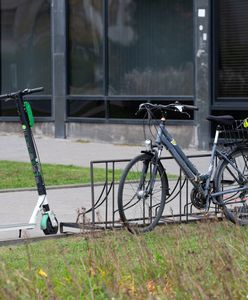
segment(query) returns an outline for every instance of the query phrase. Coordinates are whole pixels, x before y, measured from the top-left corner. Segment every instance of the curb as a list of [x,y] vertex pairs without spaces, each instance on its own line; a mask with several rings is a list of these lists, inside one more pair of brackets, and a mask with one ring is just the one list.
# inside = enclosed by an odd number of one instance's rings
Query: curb
[[[54,190],[63,189],[80,188],[87,188],[91,187],[91,184],[89,183],[85,184],[80,184],[62,185],[50,186],[46,186],[46,190]],[[37,191],[37,188],[33,187],[29,187],[31,188],[16,188],[4,189],[0,189],[0,193],[18,192],[31,191]],[[93,186],[100,186],[104,185],[104,182],[98,182],[93,184],[95,185]]]
[[[66,189],[72,188],[76,188],[91,187],[91,184],[76,184],[72,185],[62,185],[50,186],[46,186],[46,190]],[[18,188],[2,189],[1,188],[0,193],[19,192],[28,191],[37,191],[37,188],[33,187],[29,187],[31,188]]]

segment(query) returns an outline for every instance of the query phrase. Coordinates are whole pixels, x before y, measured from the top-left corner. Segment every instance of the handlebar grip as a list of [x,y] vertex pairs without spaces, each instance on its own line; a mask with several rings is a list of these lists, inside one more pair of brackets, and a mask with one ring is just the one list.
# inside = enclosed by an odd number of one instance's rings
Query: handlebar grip
[[44,87],[39,87],[31,89],[26,89],[22,92],[23,94],[23,95],[36,93],[40,92],[44,90]]
[[31,89],[31,93],[34,93],[44,91],[44,87],[36,87],[38,88]]
[[200,109],[196,106],[188,105],[184,105],[183,104],[184,108],[191,110],[195,110],[197,111]]
[[9,98],[9,94],[2,94],[4,95],[0,95],[0,99],[4,99]]

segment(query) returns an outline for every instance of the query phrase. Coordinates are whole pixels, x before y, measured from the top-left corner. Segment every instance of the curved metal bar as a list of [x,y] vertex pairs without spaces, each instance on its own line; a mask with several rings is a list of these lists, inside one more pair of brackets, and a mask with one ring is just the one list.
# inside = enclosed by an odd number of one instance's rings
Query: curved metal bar
[[[111,160],[111,161],[97,161],[91,162],[91,168],[96,167],[96,164],[105,162],[105,168],[114,171],[110,178],[106,177],[101,185],[95,184],[93,179],[91,183],[92,191],[92,207],[86,210],[82,211],[78,214],[77,222],[86,228],[91,225],[92,230],[98,228],[106,228],[107,224],[111,227],[120,226],[120,220],[114,215],[118,213],[117,200],[117,193],[115,187],[118,183],[117,176],[114,169],[116,167],[116,163],[122,164],[130,160]],[[165,200],[165,204],[175,203],[176,214],[172,213],[172,214],[163,215],[162,219],[166,218],[166,222],[175,221],[183,221],[190,222],[196,218],[199,219],[204,217],[203,212],[195,210],[190,199],[190,189],[188,185],[188,181],[181,172],[175,180],[171,184],[171,192]],[[103,209],[112,209],[112,216],[113,220],[107,220],[109,216],[105,213],[102,220],[95,222],[96,208],[98,212],[102,212],[101,205]],[[140,200],[134,196],[133,198],[128,200],[124,205],[124,210],[134,208]],[[154,199],[156,196],[156,191],[153,196],[152,203],[149,202],[152,208],[156,210],[160,203],[155,203]],[[210,214],[214,212],[217,216],[218,211],[215,207],[211,207]],[[86,220],[86,215],[91,212],[92,214],[92,220]],[[196,155],[190,157],[205,157],[210,155]],[[94,195],[97,190],[96,197],[98,201],[94,202]],[[114,165],[112,166],[106,166],[110,162]],[[226,199],[226,201],[235,201],[233,199]],[[129,182],[133,182],[137,183],[137,179]],[[83,216],[82,220],[79,220],[80,216]],[[92,180],[94,175],[92,171]],[[96,189],[97,185],[100,187]],[[110,198],[112,202],[109,202]],[[179,210],[177,214],[177,209]]]
[[101,193],[93,207],[92,207],[86,211],[79,213],[78,214],[76,222],[78,222],[78,221],[81,215],[82,216],[84,217],[87,213],[92,212],[93,209],[97,209],[99,207],[107,200],[109,193],[110,193],[113,186],[113,182],[110,183],[109,188],[107,191],[105,196],[101,202],[100,201],[104,192],[105,191],[107,186],[109,185],[105,182],[105,183],[101,192]]
[[[181,191],[183,188],[186,182],[186,177],[184,180],[180,188],[177,193],[173,196],[173,194],[178,186],[180,182],[180,178],[179,178],[172,192],[169,197],[166,201],[165,204],[168,204],[169,203],[177,197],[181,192]],[[174,197],[170,199],[171,196],[172,196]]]
[[[113,186],[113,182],[111,182],[105,196],[101,202],[100,201],[103,194],[104,190],[106,190],[107,184],[106,182],[100,196],[99,197],[94,206],[94,210],[95,209],[99,207],[106,201]],[[91,208],[84,213],[87,213],[89,212],[92,211],[93,208]]]

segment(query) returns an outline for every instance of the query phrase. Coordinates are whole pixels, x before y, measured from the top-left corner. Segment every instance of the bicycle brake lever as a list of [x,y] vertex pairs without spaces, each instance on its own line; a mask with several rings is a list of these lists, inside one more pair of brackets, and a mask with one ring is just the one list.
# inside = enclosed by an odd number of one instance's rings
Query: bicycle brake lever
[[183,111],[183,105],[175,105],[174,107],[180,112],[182,113]]
[[138,111],[134,114],[137,115],[143,110],[145,110],[145,107],[143,103],[139,105],[139,108]]

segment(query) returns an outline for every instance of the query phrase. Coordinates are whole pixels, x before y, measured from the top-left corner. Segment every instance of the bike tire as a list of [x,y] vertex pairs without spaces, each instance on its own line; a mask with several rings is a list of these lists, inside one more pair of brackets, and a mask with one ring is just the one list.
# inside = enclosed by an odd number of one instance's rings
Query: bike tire
[[[228,161],[224,160],[219,165],[216,173],[215,182],[216,192],[225,191],[235,188],[244,187],[246,184],[248,187],[248,148],[247,147],[243,148],[239,148],[231,152],[228,157],[238,169],[242,175],[242,177]],[[243,225],[248,225],[248,189],[240,192],[234,192],[223,195],[217,197],[217,201],[220,203],[220,206],[223,210],[225,217],[232,222],[236,224]]]
[[[142,233],[150,231],[158,224],[163,212],[168,191],[168,182],[166,173],[160,161],[158,163],[158,167],[155,184],[151,195],[142,198],[139,194],[144,192],[145,188],[150,184],[151,172],[154,166],[154,155],[145,153],[134,158],[129,162],[124,170],[119,184],[118,193],[118,207],[121,221],[131,233]],[[138,189],[143,181],[142,190]]]

